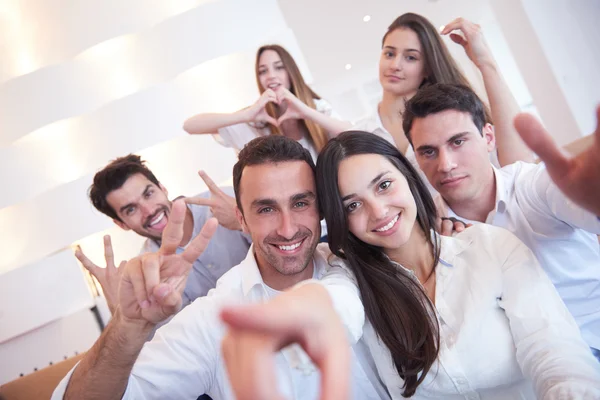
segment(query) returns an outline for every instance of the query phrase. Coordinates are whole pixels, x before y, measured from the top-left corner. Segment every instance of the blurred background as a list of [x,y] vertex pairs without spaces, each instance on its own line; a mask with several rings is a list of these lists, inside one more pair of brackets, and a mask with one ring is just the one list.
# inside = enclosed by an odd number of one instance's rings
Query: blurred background
[[[278,43],[290,50],[307,82],[345,118],[354,121],[373,113],[382,93],[377,71],[382,37],[391,21],[407,11],[423,14],[438,27],[460,16],[481,24],[488,43],[521,108],[537,114],[562,146],[595,130],[594,106],[600,102],[600,1],[591,0],[175,0],[0,0],[0,385],[88,349],[99,334],[108,314],[104,300],[71,252],[78,243],[93,261],[104,266],[102,235],[111,234],[117,263],[138,254],[143,238],[122,230],[92,208],[86,194],[94,173],[112,159],[132,152],[140,154],[172,196],[197,194],[207,189],[196,173],[202,168],[217,182],[228,183],[236,153],[218,144],[210,135],[189,136],[181,129],[184,119],[199,112],[231,112],[251,104],[259,97],[254,74],[254,54],[261,44]],[[459,46],[446,39],[449,48],[476,89],[483,94],[481,77]]]

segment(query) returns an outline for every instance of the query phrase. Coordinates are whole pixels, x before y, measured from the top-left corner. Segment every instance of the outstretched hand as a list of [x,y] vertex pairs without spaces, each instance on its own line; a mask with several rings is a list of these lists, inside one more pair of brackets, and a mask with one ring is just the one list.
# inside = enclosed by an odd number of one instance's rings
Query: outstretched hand
[[268,400],[283,399],[273,388],[277,388],[275,361],[275,353],[292,343],[299,343],[321,372],[321,400],[348,400],[350,393],[350,348],[344,327],[334,310],[330,299],[325,289],[315,284],[309,284],[287,292],[264,304],[226,307],[222,312],[221,318],[230,328],[222,343],[222,351],[232,388],[238,400],[262,399]]
[[115,266],[114,257],[110,235],[104,235],[104,251],[106,267],[102,268],[91,261],[83,252],[79,245],[73,254],[81,263],[96,279],[100,285],[110,311],[114,313],[118,300],[118,291],[120,280],[125,268],[126,261],[122,261],[118,268]]
[[235,214],[236,203],[235,199],[227,194],[217,186],[217,184],[205,173],[207,172],[201,170],[198,173],[208,187],[211,194],[211,198],[201,197],[191,197],[185,198],[185,203],[210,207],[211,214],[218,220],[219,224],[228,229],[233,230],[241,230],[242,228]]
[[168,223],[163,232],[161,246],[157,252],[143,254],[127,262],[119,289],[119,307],[124,318],[137,321],[143,321],[153,324],[161,322],[180,310],[182,303],[182,294],[193,263],[204,251],[216,229],[217,225],[216,219],[209,219],[201,230],[200,234],[193,239],[182,253],[176,254],[177,249],[183,237],[183,226],[186,210],[185,202],[177,200],[173,203]]
[[545,164],[550,176],[559,189],[575,203],[600,217],[600,106],[596,108],[597,124],[592,145],[574,157],[567,155],[565,151],[559,148],[548,132],[534,116],[524,113],[518,114],[514,121],[515,127],[524,141],[540,158]]

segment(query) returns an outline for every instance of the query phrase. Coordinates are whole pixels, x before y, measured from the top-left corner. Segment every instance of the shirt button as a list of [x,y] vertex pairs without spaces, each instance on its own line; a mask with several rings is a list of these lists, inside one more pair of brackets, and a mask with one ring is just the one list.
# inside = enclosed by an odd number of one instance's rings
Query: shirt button
[[208,269],[212,269],[213,268],[213,264],[211,263],[210,262],[207,266]]
[[467,383],[466,379],[460,378],[456,380],[457,384],[463,386],[461,385],[466,385]]

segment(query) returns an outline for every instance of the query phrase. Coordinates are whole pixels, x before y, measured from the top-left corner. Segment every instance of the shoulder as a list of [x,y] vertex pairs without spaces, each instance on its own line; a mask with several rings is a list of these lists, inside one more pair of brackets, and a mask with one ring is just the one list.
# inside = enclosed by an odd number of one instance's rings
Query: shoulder
[[465,253],[465,255],[476,255],[478,260],[499,260],[501,263],[516,251],[527,249],[526,245],[511,232],[506,229],[488,224],[480,223],[470,227],[450,238],[443,237],[442,246],[450,244],[454,241]]

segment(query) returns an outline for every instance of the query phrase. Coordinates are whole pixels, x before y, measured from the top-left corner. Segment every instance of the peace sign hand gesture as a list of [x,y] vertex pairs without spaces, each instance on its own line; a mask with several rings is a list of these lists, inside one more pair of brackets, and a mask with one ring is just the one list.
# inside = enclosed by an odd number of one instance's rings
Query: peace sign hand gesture
[[163,232],[161,246],[158,252],[144,254],[131,260],[126,264],[119,290],[119,304],[123,318],[128,320],[153,324],[160,323],[180,310],[182,302],[182,294],[193,263],[203,252],[206,248],[217,227],[217,221],[211,218],[206,222],[199,235],[194,238],[182,253],[176,255],[176,251],[183,237],[183,225],[185,217],[186,207],[183,201],[174,201],[168,223]]
[[104,251],[106,264],[105,268],[100,267],[92,262],[83,252],[79,245],[73,254],[81,263],[96,279],[101,286],[109,308],[113,314],[118,300],[118,289],[119,285],[126,261],[122,261],[118,268],[115,266],[114,257],[110,235],[104,235]]
[[211,196],[210,198],[202,197],[199,196],[195,197],[185,198],[185,203],[211,207],[209,208],[212,214],[218,221],[220,225],[230,230],[242,230],[241,226],[235,212],[236,204],[235,199],[227,194],[217,186],[215,182],[202,170],[198,172],[198,173],[209,189]]

